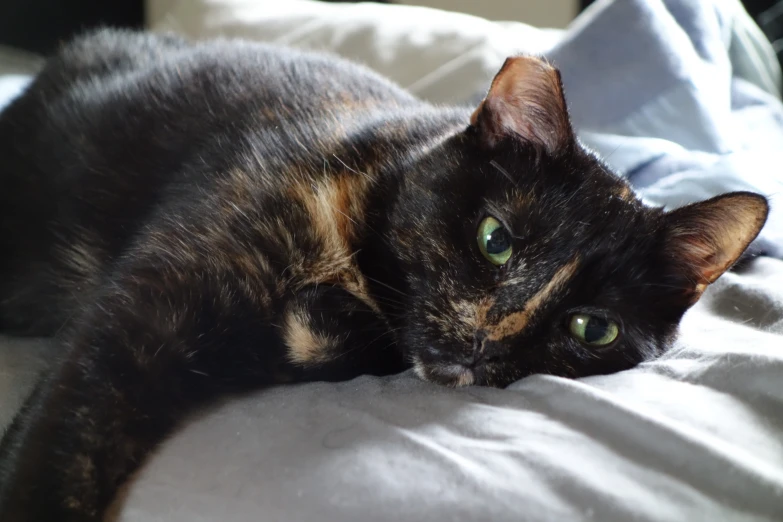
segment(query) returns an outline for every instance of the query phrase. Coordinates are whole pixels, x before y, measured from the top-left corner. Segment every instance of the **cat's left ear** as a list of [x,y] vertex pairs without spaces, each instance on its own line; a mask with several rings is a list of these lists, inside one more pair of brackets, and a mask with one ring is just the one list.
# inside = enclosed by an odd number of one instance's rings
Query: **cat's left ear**
[[541,59],[528,56],[519,56],[507,59],[495,77],[485,98],[471,116],[471,125],[477,129],[480,139],[485,146],[492,148],[505,138],[516,138],[540,147],[551,153],[574,141],[559,71]]
[[666,225],[665,252],[673,268],[681,278],[688,282],[686,290],[690,304],[698,300],[705,288],[732,266],[760,232],[767,218],[769,207],[765,197],[751,192],[736,192],[719,196],[674,210],[665,216]]

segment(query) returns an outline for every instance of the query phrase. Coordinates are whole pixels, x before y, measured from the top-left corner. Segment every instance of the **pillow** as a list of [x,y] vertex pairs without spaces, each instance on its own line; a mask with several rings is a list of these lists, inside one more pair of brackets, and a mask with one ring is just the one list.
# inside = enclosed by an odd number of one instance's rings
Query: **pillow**
[[364,64],[397,82],[421,98],[437,103],[457,103],[471,100],[479,93],[483,93],[507,56],[519,53],[543,54],[557,43],[563,31],[552,29],[540,29],[518,22],[493,22],[474,16],[422,7],[368,3],[350,4],[335,4],[306,0],[270,1],[238,0],[196,0],[190,1],[150,0],[150,28],[157,31],[174,31],[193,38],[224,36],[241,37],[309,49],[327,50]]
[[4,46],[0,46],[0,111],[27,86],[33,75],[42,66],[42,59],[35,55],[13,48]]

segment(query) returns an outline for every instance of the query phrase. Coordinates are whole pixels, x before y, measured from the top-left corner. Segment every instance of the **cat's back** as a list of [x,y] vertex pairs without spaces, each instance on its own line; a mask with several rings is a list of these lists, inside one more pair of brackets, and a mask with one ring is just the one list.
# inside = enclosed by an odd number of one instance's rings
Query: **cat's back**
[[[157,148],[156,161],[170,153],[182,153],[220,136],[228,138],[250,131],[303,135],[295,137],[318,139],[318,133],[347,132],[367,118],[383,112],[422,104],[405,91],[366,68],[326,54],[303,52],[267,44],[238,40],[215,40],[191,43],[175,36],[103,29],[73,41],[48,63],[25,96],[15,102],[0,118],[0,133],[15,132],[17,146],[25,141],[24,130],[34,134],[34,142],[54,160],[72,151],[89,160],[90,147],[101,150],[94,156],[117,156],[119,151],[139,156],[139,147]],[[104,144],[124,143],[120,151]]]
[[240,168],[255,176],[258,183],[274,183],[278,166],[306,162],[336,143],[350,141],[373,123],[423,104],[392,83],[365,68],[328,55],[302,52],[255,42],[223,39],[193,44],[175,36],[102,29],[71,42],[49,62],[26,93],[0,114],[0,179],[5,189],[0,196],[6,228],[46,221],[72,222],[80,212],[95,212],[106,223],[122,223],[125,229],[138,222],[172,190],[214,183],[214,175]]
[[[418,110],[425,105],[395,85],[363,67],[327,55],[301,52],[260,43],[226,40],[192,43],[177,37],[105,29],[73,41],[51,59],[26,92],[0,115],[0,252],[0,272],[7,275],[0,283],[0,308],[15,309],[19,316],[41,316],[37,302],[65,299],[62,288],[84,288],[124,250],[143,227],[175,205],[182,220],[208,219],[217,207],[214,194],[227,199],[242,191],[297,195],[307,185],[291,179],[307,169],[310,176],[324,171],[324,160],[341,147],[356,150],[367,128]],[[264,206],[274,201],[262,197],[253,200]]]

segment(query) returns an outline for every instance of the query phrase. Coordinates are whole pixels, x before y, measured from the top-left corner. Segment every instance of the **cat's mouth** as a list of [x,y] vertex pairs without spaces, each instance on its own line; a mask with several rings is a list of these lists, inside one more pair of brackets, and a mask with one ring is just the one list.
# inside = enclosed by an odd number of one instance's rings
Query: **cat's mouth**
[[462,364],[452,363],[424,364],[418,357],[414,357],[413,364],[414,371],[419,378],[426,381],[447,386],[456,387],[469,386],[475,384],[476,380],[476,375],[473,369]]

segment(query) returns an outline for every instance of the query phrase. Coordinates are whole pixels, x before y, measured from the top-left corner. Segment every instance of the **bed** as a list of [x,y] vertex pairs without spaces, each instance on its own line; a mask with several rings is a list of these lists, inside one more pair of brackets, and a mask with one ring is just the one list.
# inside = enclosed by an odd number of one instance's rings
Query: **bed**
[[[410,372],[386,378],[362,377],[348,382],[293,385],[258,392],[213,406],[178,430],[137,474],[113,509],[118,521],[306,520],[331,521],[563,521],[783,521],[783,218],[777,196],[783,186],[783,105],[780,101],[780,73],[773,51],[736,1],[624,0],[598,2],[564,32],[408,6],[327,4],[303,0],[265,2],[238,0],[153,1],[151,29],[176,31],[195,38],[232,35],[331,51],[359,60],[388,75],[421,97],[440,103],[474,103],[506,56],[518,52],[544,54],[561,68],[579,136],[640,188],[650,203],[674,206],[727,190],[752,189],[771,195],[773,208],[769,223],[753,248],[760,256],[717,281],[684,319],[680,339],[670,352],[629,371],[573,381],[544,375],[530,376],[503,390],[472,387],[454,390],[421,382]],[[0,426],[7,424],[37,374],[58,353],[50,340],[0,338]],[[40,63],[37,58],[0,52],[0,97],[11,98]]]

